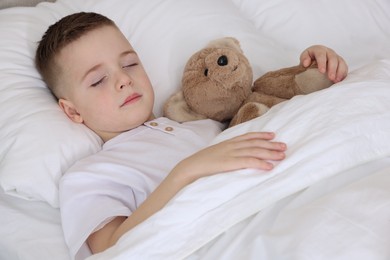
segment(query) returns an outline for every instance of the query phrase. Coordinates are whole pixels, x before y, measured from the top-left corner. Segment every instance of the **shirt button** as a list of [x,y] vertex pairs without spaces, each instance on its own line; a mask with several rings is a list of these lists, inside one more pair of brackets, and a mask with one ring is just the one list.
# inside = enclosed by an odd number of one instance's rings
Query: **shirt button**
[[159,125],[158,124],[157,122],[151,122],[150,125],[155,127]]
[[174,129],[171,127],[166,127],[165,130],[169,132],[173,131]]

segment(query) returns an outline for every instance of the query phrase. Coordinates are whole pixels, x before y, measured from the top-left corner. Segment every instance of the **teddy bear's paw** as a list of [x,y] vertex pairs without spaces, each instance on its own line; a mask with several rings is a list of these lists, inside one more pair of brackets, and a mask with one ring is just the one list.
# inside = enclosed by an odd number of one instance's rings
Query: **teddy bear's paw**
[[198,114],[190,109],[184,98],[183,94],[181,91],[171,96],[167,101],[164,106],[163,111],[164,116],[170,119],[181,123],[184,122],[192,121],[197,120],[206,119],[206,116]]
[[259,103],[253,102],[249,102],[242,106],[234,117],[231,121],[229,127],[245,122],[260,116],[266,113],[269,109],[266,105]]
[[310,68],[305,71],[296,75],[295,77],[296,87],[297,89],[294,91],[298,94],[307,94],[320,90],[327,88],[334,84],[333,82],[328,79],[327,75],[322,73],[316,68]]

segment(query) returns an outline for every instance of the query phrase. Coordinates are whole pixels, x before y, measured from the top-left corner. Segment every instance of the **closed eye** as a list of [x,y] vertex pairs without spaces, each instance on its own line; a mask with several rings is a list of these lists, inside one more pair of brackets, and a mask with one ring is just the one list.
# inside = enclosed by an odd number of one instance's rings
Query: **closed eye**
[[138,63],[133,63],[123,66],[123,68],[127,68],[132,67],[138,65]]
[[102,78],[96,82],[92,84],[91,83],[91,87],[95,87],[99,85],[103,82],[104,78],[105,77]]

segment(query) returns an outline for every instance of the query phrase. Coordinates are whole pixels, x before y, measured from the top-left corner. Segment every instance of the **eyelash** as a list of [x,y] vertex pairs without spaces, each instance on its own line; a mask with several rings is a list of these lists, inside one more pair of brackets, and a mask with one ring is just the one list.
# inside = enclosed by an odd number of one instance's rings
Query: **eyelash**
[[91,83],[91,87],[95,87],[101,84],[103,81],[105,77],[102,78],[98,81],[92,84]]
[[134,63],[130,64],[122,67],[125,68],[132,67],[138,65],[138,63]]
[[[99,85],[104,81],[105,77],[102,78],[96,82],[92,84],[91,83],[91,87],[95,87]],[[137,63],[133,63],[122,67],[123,68],[127,68],[131,67],[136,66],[139,64]]]

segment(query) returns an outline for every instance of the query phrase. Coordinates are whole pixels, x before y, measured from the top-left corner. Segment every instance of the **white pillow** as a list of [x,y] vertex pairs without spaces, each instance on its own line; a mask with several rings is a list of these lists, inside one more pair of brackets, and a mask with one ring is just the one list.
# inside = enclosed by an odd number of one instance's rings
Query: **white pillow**
[[78,159],[96,151],[100,148],[101,142],[97,136],[83,125],[72,124],[59,108],[54,99],[43,83],[34,67],[34,58],[36,45],[48,24],[53,22],[64,14],[72,12],[67,8],[47,8],[43,6],[39,8],[15,8],[0,11],[0,101],[0,141],[0,185],[7,193],[28,199],[46,201],[53,206],[58,206],[58,195],[57,184],[60,177],[65,170]]
[[[241,41],[245,51],[249,54],[257,53],[264,56],[259,64],[269,62],[276,65],[283,57],[275,44],[265,38],[259,37],[254,26],[242,14],[231,1],[221,0],[179,0],[173,1],[155,0],[145,1],[139,0],[125,1],[117,0],[85,1],[61,0],[53,4],[45,3],[33,8],[17,8],[0,11],[0,77],[1,81],[0,90],[0,129],[0,185],[7,193],[28,199],[46,201],[54,207],[58,207],[58,180],[68,167],[77,160],[100,149],[101,141],[94,133],[82,125],[76,125],[66,118],[48,91],[34,67],[33,60],[37,43],[49,25],[67,14],[79,11],[94,11],[106,15],[115,21],[132,43],[139,53],[154,86],[156,94],[155,114],[160,115],[163,102],[175,91],[179,88],[182,71],[187,60],[193,53],[204,46],[211,40],[224,36],[234,36]],[[260,66],[253,65],[260,72]]]

